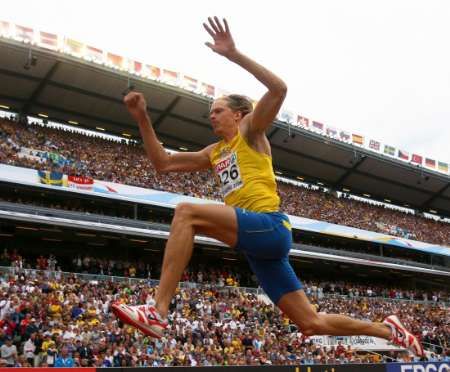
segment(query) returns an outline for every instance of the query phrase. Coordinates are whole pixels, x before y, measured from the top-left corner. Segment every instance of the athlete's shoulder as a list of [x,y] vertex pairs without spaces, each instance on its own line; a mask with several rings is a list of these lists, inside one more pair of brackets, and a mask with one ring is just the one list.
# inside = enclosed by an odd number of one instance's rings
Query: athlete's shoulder
[[242,137],[245,141],[248,146],[254,150],[258,152],[266,155],[271,156],[271,151],[270,144],[265,132],[256,132],[251,130],[252,126],[251,125],[251,120],[253,120],[252,113],[248,113],[242,120],[240,124],[240,132]]
[[211,159],[211,158],[214,154],[214,152],[218,147],[221,141],[219,141],[211,144],[202,149],[201,152],[202,152]]

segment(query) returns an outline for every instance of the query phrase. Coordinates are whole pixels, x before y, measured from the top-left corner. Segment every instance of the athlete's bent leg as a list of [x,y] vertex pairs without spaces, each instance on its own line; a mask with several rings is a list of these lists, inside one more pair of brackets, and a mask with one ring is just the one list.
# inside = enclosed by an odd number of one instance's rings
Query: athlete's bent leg
[[166,317],[167,315],[170,302],[174,294],[181,276],[191,257],[193,248],[195,234],[200,234],[217,239],[232,247],[236,245],[237,241],[238,227],[236,213],[233,207],[222,205],[202,205],[186,203],[181,203],[176,207],[168,241],[165,250],[159,287],[156,297],[156,308],[161,316]]
[[161,338],[168,325],[167,318],[169,305],[182,274],[191,257],[192,253],[195,234],[202,234],[219,240],[231,247],[235,247],[238,239],[238,226],[236,212],[232,207],[221,205],[202,205],[182,203],[176,207],[171,229],[165,251],[159,288],[157,292],[155,306],[145,305],[129,306],[123,303],[112,303],[112,310],[121,321],[135,327],[150,337]]

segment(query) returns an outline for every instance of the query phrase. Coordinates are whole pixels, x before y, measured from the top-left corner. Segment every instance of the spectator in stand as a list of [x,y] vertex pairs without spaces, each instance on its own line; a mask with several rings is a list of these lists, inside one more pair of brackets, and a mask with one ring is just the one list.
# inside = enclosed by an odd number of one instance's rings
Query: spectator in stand
[[[74,276],[64,276],[57,281],[38,271],[25,271],[25,282],[16,275],[0,275],[0,297],[9,297],[11,304],[9,313],[0,326],[0,345],[7,338],[3,329],[9,321],[10,316],[18,306],[21,319],[27,319],[27,314],[31,314],[27,328],[34,324],[33,332],[22,336],[16,335],[11,346],[16,346],[17,355],[13,365],[44,367],[58,364],[58,357],[72,358],[75,366],[149,366],[250,364],[248,365],[281,365],[311,363],[373,361],[362,352],[346,347],[345,352],[338,355],[339,346],[333,349],[313,343],[301,334],[292,332],[292,324],[277,310],[254,295],[243,291],[237,287],[219,287],[206,283],[202,287],[181,289],[171,305],[170,314],[172,322],[166,338],[159,340],[147,338],[127,326],[121,328],[110,310],[111,302],[118,301],[131,305],[142,303],[143,296],[153,301],[155,290],[144,281],[134,283],[105,281],[97,284]],[[319,311],[350,313],[360,319],[382,320],[389,313],[399,314],[406,325],[432,349],[437,359],[445,359],[450,342],[449,321],[449,310],[442,301],[423,303],[393,298],[381,301],[376,297],[366,297],[365,285],[336,282],[333,287],[328,283],[306,282],[304,286],[317,288],[310,295]],[[57,292],[63,294],[65,305],[60,318],[51,319],[47,313],[48,304],[52,303]],[[358,298],[342,294],[345,288],[359,288],[361,294]],[[71,316],[73,310],[81,301],[87,310],[76,317]],[[382,293],[382,287],[370,286],[375,293]],[[32,302],[35,306],[28,308],[20,305],[24,302]],[[317,295],[319,286],[325,289],[321,299]],[[392,293],[407,293],[393,287]],[[414,298],[421,298],[421,292],[416,292]],[[440,298],[448,298],[448,294],[441,294]]]
[[58,368],[65,367],[63,368],[70,367],[74,367],[75,362],[73,358],[68,354],[68,348],[64,346],[63,348],[62,346],[61,352],[56,358],[56,360],[54,366]]
[[6,338],[5,344],[3,344],[0,348],[1,354],[1,358],[4,359],[7,367],[14,367],[16,363],[17,359],[17,349],[15,345],[13,345],[11,335]]

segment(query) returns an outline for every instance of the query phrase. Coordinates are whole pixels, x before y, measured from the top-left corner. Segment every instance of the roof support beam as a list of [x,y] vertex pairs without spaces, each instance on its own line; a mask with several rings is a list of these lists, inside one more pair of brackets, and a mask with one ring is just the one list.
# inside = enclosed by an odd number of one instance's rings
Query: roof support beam
[[435,193],[421,205],[422,209],[428,208],[433,201],[437,198],[441,196],[450,186],[450,182],[449,182],[437,192]]
[[346,171],[334,184],[333,187],[335,189],[339,187],[340,187],[347,177],[351,175],[354,171],[356,171],[359,166],[365,161],[366,157],[364,154],[359,154],[355,152],[354,154],[354,158],[352,160],[353,162],[353,166]]
[[171,111],[173,110],[180,100],[181,98],[180,96],[176,96],[175,98],[160,115],[157,120],[154,121],[153,125],[154,129],[157,129],[158,127],[167,116],[170,115]]
[[7,76],[19,78],[34,81],[38,82],[42,79],[40,78],[28,75],[14,71],[7,70],[2,68],[0,68],[0,74]]
[[[48,84],[49,85],[63,89],[68,91],[73,92],[90,97],[99,99],[113,103],[123,105],[123,100],[118,98],[113,97],[90,91],[81,88],[68,85],[56,82],[49,81]],[[162,110],[153,108],[149,108],[149,112],[159,114],[163,112]]]
[[24,115],[28,114],[29,109],[39,96],[48,83],[55,73],[58,68],[61,62],[57,61],[51,66],[51,67],[46,74],[40,81],[38,85],[29,98],[22,107],[21,110],[21,114],[25,114]]
[[275,134],[281,129],[277,127],[276,127],[275,126],[271,133],[267,136],[268,140],[270,141]]
[[[370,174],[366,172],[354,169],[353,173],[362,175],[374,180],[381,181],[405,188],[414,191],[431,195],[434,195],[434,193],[430,191],[422,189],[402,183],[401,182]],[[284,148],[278,145],[272,145],[272,148],[289,153],[289,154],[319,162],[336,168],[341,169],[348,170],[348,169],[339,164],[333,162],[318,158],[312,155]],[[442,197],[450,201],[450,198],[443,196]]]
[[[90,91],[77,87],[53,81],[47,80],[46,85],[52,86],[63,89],[68,91],[78,93],[90,97],[95,98],[122,105],[123,103],[122,99],[117,98]],[[7,70],[0,68],[0,74],[8,76],[12,76],[18,78],[31,81],[41,82],[42,79],[32,76],[25,74]],[[150,112],[159,114],[163,112],[162,110],[153,108],[149,108]]]

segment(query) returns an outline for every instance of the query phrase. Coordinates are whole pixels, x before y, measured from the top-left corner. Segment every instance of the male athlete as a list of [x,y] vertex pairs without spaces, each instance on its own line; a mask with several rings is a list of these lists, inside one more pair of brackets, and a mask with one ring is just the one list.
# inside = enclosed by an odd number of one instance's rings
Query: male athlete
[[253,109],[252,104],[247,98],[239,95],[230,95],[214,100],[209,115],[214,132],[222,140],[208,146],[201,151],[169,154],[164,150],[156,136],[146,109],[146,101],[141,93],[131,92],[123,99],[128,110],[139,126],[145,149],[157,172],[185,172],[205,170],[212,168],[220,182],[225,205],[204,205],[181,203],[177,205],[165,251],[161,276],[154,306],[130,306],[123,304],[114,304],[111,309],[124,322],[132,325],[147,335],[158,338],[162,336],[168,324],[167,319],[169,305],[182,274],[192,255],[194,236],[198,234],[209,236],[223,242],[232,248],[243,252],[262,287],[271,299],[300,329],[304,335],[365,335],[383,338],[411,350],[420,357],[423,353],[421,344],[400,322],[396,316],[388,316],[382,324],[357,320],[341,315],[316,313],[302,289],[302,285],[289,263],[288,254],[292,243],[291,226],[287,216],[279,211],[280,202],[273,170],[270,145],[265,133],[274,120],[283,102],[287,92],[286,84],[277,76],[239,51],[236,47],[225,19],[221,22],[216,16],[203,25],[215,43],[205,43],[209,48],[245,69],[266,87],[267,91]]

